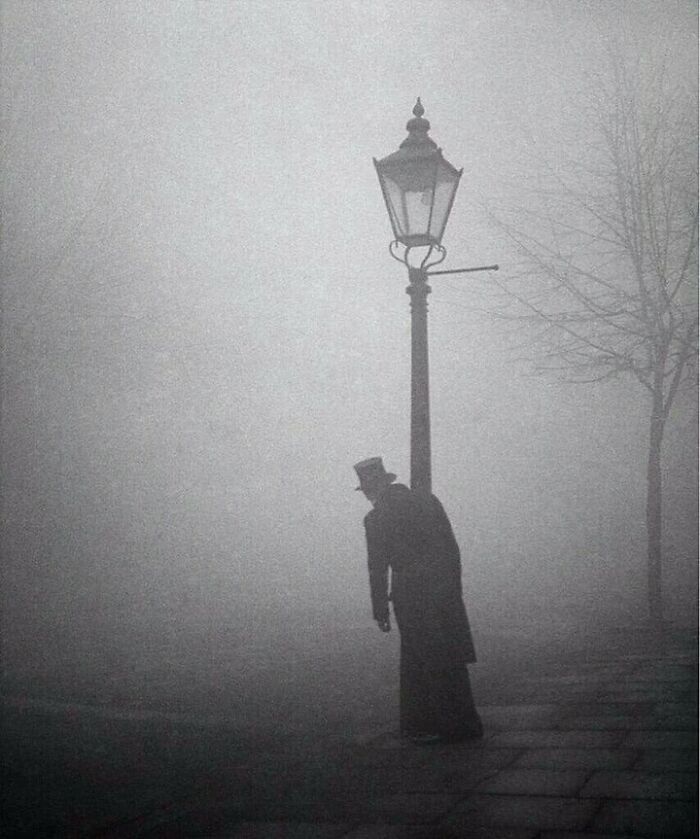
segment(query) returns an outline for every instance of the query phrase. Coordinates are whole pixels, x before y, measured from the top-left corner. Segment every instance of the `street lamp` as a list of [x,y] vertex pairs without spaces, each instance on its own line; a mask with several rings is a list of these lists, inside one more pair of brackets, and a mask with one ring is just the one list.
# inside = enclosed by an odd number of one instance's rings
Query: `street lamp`
[[463,170],[458,170],[443,158],[441,151],[427,133],[430,128],[428,120],[423,118],[424,110],[419,98],[413,110],[414,118],[407,123],[408,136],[401,144],[399,150],[378,161],[374,161],[382,189],[396,241],[408,248],[419,246],[440,248],[440,244]]
[[431,459],[427,317],[427,295],[432,291],[427,281],[430,274],[455,273],[484,270],[497,270],[498,266],[433,272],[427,270],[444,260],[446,251],[441,242],[463,170],[458,170],[442,156],[442,152],[428,135],[431,123],[423,117],[424,110],[419,97],[413,109],[414,116],[405,126],[409,133],[396,152],[374,162],[394,235],[390,248],[390,254],[408,268],[409,284],[406,290],[411,300],[411,488],[431,491]]

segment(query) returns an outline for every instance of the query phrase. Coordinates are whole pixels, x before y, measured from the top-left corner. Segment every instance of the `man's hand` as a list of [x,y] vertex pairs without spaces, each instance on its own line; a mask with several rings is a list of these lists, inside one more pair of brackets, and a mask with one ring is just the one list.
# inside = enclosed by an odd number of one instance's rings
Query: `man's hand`
[[386,633],[391,632],[391,624],[388,617],[384,619],[377,620],[377,624],[381,632]]

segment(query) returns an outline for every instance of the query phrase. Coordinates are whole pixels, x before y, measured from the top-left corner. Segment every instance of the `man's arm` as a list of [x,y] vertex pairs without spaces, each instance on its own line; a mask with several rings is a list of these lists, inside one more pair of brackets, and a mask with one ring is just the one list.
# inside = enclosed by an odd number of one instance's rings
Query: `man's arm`
[[386,632],[390,631],[390,627],[388,588],[388,572],[389,566],[388,553],[381,528],[372,515],[366,517],[365,522],[371,602],[372,602],[373,617],[377,622],[381,631]]

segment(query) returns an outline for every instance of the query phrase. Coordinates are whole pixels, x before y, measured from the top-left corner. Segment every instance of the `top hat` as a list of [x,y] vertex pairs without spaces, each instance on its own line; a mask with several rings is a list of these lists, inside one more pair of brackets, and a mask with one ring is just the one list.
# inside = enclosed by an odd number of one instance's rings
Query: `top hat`
[[397,479],[395,474],[386,472],[381,457],[371,457],[355,464],[354,468],[360,480],[360,485],[355,489],[364,491],[371,490],[391,483]]

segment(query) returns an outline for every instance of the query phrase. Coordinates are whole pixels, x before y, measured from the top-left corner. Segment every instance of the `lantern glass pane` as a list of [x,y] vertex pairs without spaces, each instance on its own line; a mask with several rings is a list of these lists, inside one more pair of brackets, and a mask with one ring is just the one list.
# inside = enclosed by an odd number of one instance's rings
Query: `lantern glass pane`
[[410,236],[427,235],[430,221],[433,197],[433,189],[429,188],[419,191],[406,191],[405,196],[406,216],[407,226],[406,233]]
[[413,244],[418,244],[417,237],[423,240],[420,244],[428,244],[437,162],[434,156],[429,158],[394,161],[390,164],[384,164],[378,169],[396,238],[402,241],[410,238]]
[[433,209],[429,232],[430,237],[440,242],[444,231],[454,196],[459,180],[459,174],[454,172],[441,162],[437,168],[437,174],[434,194]]
[[391,163],[391,175],[404,192],[415,192],[420,193],[433,188],[435,182],[437,161],[434,155],[421,158],[410,158]]
[[391,177],[383,172],[381,176],[383,184],[391,221],[395,236],[399,238],[406,235],[407,222],[406,221],[402,196],[402,192],[397,182]]

